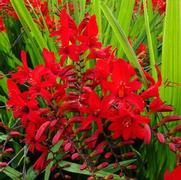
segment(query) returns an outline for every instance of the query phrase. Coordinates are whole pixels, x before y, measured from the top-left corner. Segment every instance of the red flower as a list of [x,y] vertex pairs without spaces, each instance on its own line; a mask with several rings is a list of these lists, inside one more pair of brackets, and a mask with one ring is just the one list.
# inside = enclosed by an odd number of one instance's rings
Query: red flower
[[167,169],[164,175],[164,180],[180,180],[181,178],[181,166],[176,167],[172,172],[169,172]]
[[30,77],[30,73],[31,71],[28,66],[27,61],[27,56],[25,51],[21,51],[21,54],[22,66],[18,66],[18,71],[12,75],[12,79],[19,83],[19,84],[23,84],[27,82],[28,81]]
[[141,94],[141,95],[143,99],[147,99],[151,97],[158,97],[159,95],[159,87],[161,86],[162,80],[161,73],[158,67],[156,66],[155,66],[157,71],[158,77],[158,81],[155,83],[154,79],[147,73],[145,71],[145,74],[147,78],[151,83],[150,87]]
[[46,158],[48,153],[46,150],[45,153],[44,151],[38,159],[33,166],[35,170],[41,170],[46,167],[46,163],[44,162],[46,162]]
[[79,60],[79,55],[80,53],[78,48],[76,44],[77,32],[77,27],[75,23],[70,16],[66,13],[66,9],[63,9],[60,14],[60,27],[58,31],[56,31],[52,32],[51,36],[58,36],[57,40],[61,40],[61,45],[59,48],[59,52],[61,56],[61,64],[63,65],[67,57],[70,57],[72,60],[77,61]]
[[133,113],[128,111],[124,108],[125,109],[121,108],[119,112],[119,116],[111,118],[111,125],[109,126],[109,130],[113,131],[113,138],[117,138],[121,136],[122,136],[124,140],[133,139],[137,138],[142,139],[146,142],[149,143],[151,138],[151,132],[149,126],[146,124],[150,122],[149,118],[142,116],[133,114]]

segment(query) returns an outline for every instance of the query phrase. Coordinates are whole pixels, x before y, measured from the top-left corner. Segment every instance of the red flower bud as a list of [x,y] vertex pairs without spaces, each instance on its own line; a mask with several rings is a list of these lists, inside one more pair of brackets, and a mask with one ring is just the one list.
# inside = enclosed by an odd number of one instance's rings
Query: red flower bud
[[118,163],[114,163],[113,166],[114,169],[118,168]]
[[94,180],[96,178],[92,176],[91,176],[86,179],[88,180]]
[[121,171],[119,174],[120,177],[124,176],[123,172]]
[[87,164],[85,163],[84,163],[80,166],[80,170],[85,170],[87,168]]
[[124,158],[127,158],[135,156],[135,152],[129,152],[125,153],[121,155],[123,159]]
[[137,166],[133,164],[128,166],[125,168],[132,170],[136,169],[137,167]]
[[97,169],[99,170],[108,166],[110,164],[108,162],[104,162],[100,164],[97,166]]
[[11,148],[8,148],[4,150],[6,151],[4,152],[9,153],[13,152],[15,151]]
[[171,143],[169,145],[169,149],[174,152],[176,151],[176,149],[175,144]]
[[159,142],[163,144],[164,142],[165,144],[165,138],[163,134],[159,132],[157,134],[157,138],[159,141]]
[[4,162],[0,162],[0,166],[1,168],[4,167],[8,166],[8,163]]
[[79,156],[79,153],[74,153],[71,157],[72,160],[74,160],[78,158],[79,158],[80,154]]
[[106,159],[110,158],[112,154],[111,152],[107,152],[104,156]]
[[71,143],[67,143],[64,147],[65,152],[66,152],[70,150],[72,145]]
[[15,137],[17,137],[21,135],[18,131],[11,131],[10,134],[10,136]]
[[169,122],[177,121],[181,119],[181,116],[167,116],[163,118],[163,120],[162,118],[160,122],[161,124]]
[[108,175],[103,178],[106,180],[111,180],[115,177],[111,174]]

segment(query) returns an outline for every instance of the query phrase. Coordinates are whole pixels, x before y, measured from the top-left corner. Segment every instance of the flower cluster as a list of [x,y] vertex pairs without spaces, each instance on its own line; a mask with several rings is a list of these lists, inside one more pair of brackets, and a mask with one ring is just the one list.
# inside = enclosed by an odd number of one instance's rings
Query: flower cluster
[[[152,4],[153,8],[154,11],[158,11],[161,15],[165,12],[166,8],[166,0],[152,0]],[[137,12],[139,8],[141,0],[140,2],[140,0],[136,0],[135,3],[135,7],[134,8],[135,12]],[[143,10],[143,5],[141,10],[142,12]]]
[[[81,170],[88,168],[92,174],[91,177],[95,178],[95,172],[107,166],[111,163],[114,163],[115,168],[119,167],[121,176],[128,169],[135,169],[136,165],[123,166],[119,164],[119,161],[125,158],[133,157],[137,154],[131,150],[130,146],[134,144],[135,140],[140,140],[147,144],[151,142],[152,132],[150,122],[151,121],[150,114],[157,112],[173,111],[172,107],[167,105],[160,99],[159,88],[162,83],[161,75],[158,67],[156,66],[158,77],[156,82],[149,73],[143,70],[148,83],[148,87],[144,88],[134,69],[129,63],[122,59],[118,59],[114,54],[110,46],[104,48],[98,38],[98,29],[95,15],[91,16],[87,15],[83,21],[77,26],[73,19],[68,15],[64,8],[60,14],[60,19],[57,31],[52,31],[51,36],[54,37],[59,49],[60,61],[57,61],[53,52],[43,49],[43,56],[46,62],[37,66],[33,69],[29,68],[27,61],[26,53],[23,50],[21,54],[22,66],[18,67],[17,72],[13,72],[8,80],[9,98],[7,105],[13,110],[14,117],[21,119],[21,126],[24,130],[25,135],[24,140],[32,153],[39,152],[40,155],[33,167],[38,170],[42,170],[50,161],[55,162],[53,169],[58,168],[64,168],[60,164],[61,160],[66,159],[78,160],[82,161]],[[167,122],[163,119],[153,127],[153,134],[159,129],[157,128]],[[51,149],[59,143],[59,148],[55,152]],[[157,136],[160,141],[163,136],[160,132]],[[127,152],[121,150],[123,146],[127,146]],[[139,47],[138,54],[143,51],[143,48]],[[48,158],[48,154],[52,154],[52,158]],[[181,117],[175,116],[175,121]],[[170,116],[169,118],[173,120],[173,116]]]
[[[36,22],[43,27],[44,27],[44,23],[42,18],[44,18],[47,26],[51,31],[53,24],[53,20],[51,20],[51,19],[48,12],[48,3],[46,1],[38,0],[24,0],[24,3],[27,9],[31,12],[33,8],[33,13],[36,13],[36,17],[34,17],[34,21]],[[0,32],[5,31],[6,31],[5,25],[4,23],[4,19],[8,17],[13,17],[14,19],[18,19],[18,17],[11,4],[10,0],[2,0],[0,3]],[[61,2],[62,1],[59,1],[59,5]]]
[[[55,17],[50,15],[53,14],[59,14],[59,7],[63,7],[67,9],[68,8],[70,12],[74,13],[74,6],[72,2],[67,1],[64,3],[63,4],[62,0],[58,0],[58,3],[55,12],[51,12],[53,11],[49,8],[48,7],[48,2],[43,0],[24,0],[24,4],[30,13],[32,11],[34,23],[35,22],[36,22],[42,30],[48,28],[49,31],[51,32],[55,30],[57,21],[53,18]],[[0,3],[0,32],[2,32],[6,31],[6,28],[4,23],[4,19],[7,17],[12,17],[16,19],[18,19],[18,17],[11,4],[10,0],[1,0]],[[86,0],[86,4],[90,4],[90,0]]]

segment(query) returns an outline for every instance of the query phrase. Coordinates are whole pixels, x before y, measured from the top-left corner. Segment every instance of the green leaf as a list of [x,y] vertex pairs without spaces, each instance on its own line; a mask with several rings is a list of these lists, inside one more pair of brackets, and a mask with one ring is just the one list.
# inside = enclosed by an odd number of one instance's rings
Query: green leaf
[[150,62],[151,73],[154,79],[156,79],[157,75],[155,67],[154,67],[156,63],[155,62],[155,58],[153,46],[151,32],[149,22],[149,18],[147,10],[147,1],[145,0],[143,0],[144,10],[144,14],[145,22],[146,30],[148,45],[149,50]]
[[[180,51],[181,45],[181,11],[180,9],[181,5],[181,1],[179,0],[175,0],[173,1],[167,0],[166,3],[167,4],[166,11],[164,26],[163,42],[162,51],[162,64],[161,69],[163,80],[163,82],[168,81],[180,84],[181,82],[180,68],[181,66],[181,49]],[[181,91],[181,87],[180,85],[178,86],[176,85],[172,87],[163,87],[161,91],[162,98],[169,104],[173,105],[174,109],[175,109],[173,113],[181,115],[181,95],[180,97]]]
[[[11,0],[11,3],[17,14],[27,34],[33,36],[31,37],[35,39],[35,41],[40,49],[41,52],[43,48],[48,48],[46,43],[42,35],[42,34],[37,25],[33,20],[33,17],[32,19],[31,15],[24,4],[24,1],[22,0]],[[43,63],[42,59],[39,59],[40,62],[38,63]]]
[[[53,166],[54,162],[55,161],[51,161],[48,165],[45,170],[45,173],[44,180],[49,180],[50,175],[52,166]],[[61,140],[51,148],[51,151],[55,153],[56,152],[57,152],[62,144],[63,140],[62,142]],[[48,159],[49,159],[53,157],[52,153],[49,153],[48,156],[47,160]]]
[[1,133],[0,134],[0,143],[5,142],[3,141],[7,140],[8,135]]
[[22,175],[23,174],[13,168],[9,166],[8,166],[3,169],[3,173],[4,173],[13,180],[20,180]]
[[120,165],[119,167],[115,169],[113,165],[114,164],[111,164],[107,167],[102,169],[102,171],[113,173],[114,173],[120,170],[122,168],[120,166],[127,166],[135,162],[137,159],[129,159],[131,160],[126,160],[119,162],[119,166]]
[[[118,16],[117,20],[122,28],[126,36],[127,37],[128,37],[130,28],[130,25],[132,20],[133,10],[135,2],[133,1],[124,1],[124,0],[118,3],[121,4],[119,9],[118,10]],[[119,47],[118,46],[119,41],[118,40],[115,36],[115,34],[113,34],[112,41],[113,45],[115,45],[115,47]],[[119,57],[123,57],[123,50],[124,49],[120,48],[118,50],[118,55]]]
[[27,172],[26,177],[27,180],[33,180],[37,178],[35,177],[37,177],[39,173],[34,170],[33,167],[30,167]]
[[[87,170],[80,170],[80,166],[82,165],[76,163],[72,163],[67,161],[62,161],[58,164],[61,166],[63,166],[67,164],[70,164],[70,167],[63,168],[63,170],[73,173],[80,174],[82,174],[90,176],[92,174]],[[95,173],[97,177],[104,177],[111,174],[113,175],[114,180],[123,180],[126,178],[122,177],[122,178],[119,176],[115,174],[112,174],[112,173],[101,170],[99,171],[98,171]]]
[[93,13],[97,14],[96,15],[97,22],[99,31],[99,37],[101,41],[102,39],[102,23],[101,10],[100,6],[101,2],[100,0],[93,0],[92,3],[93,5],[92,10],[93,8]]

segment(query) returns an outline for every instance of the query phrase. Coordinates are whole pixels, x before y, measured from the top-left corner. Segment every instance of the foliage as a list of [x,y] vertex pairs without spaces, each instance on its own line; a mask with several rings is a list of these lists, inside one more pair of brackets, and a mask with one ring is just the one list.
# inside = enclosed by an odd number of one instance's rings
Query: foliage
[[159,0],[109,0],[1,0],[0,5],[0,124],[0,179],[75,179],[126,179],[130,178],[145,179],[180,179],[181,138],[179,133],[181,129],[179,122],[181,118],[179,107],[180,78],[179,74],[180,40],[180,0],[169,1]]

